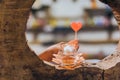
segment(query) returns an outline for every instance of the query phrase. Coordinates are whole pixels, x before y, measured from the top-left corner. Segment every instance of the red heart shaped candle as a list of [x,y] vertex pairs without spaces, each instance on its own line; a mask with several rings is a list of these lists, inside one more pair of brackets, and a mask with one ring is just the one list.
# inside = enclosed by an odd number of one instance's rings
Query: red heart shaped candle
[[82,23],[78,22],[74,22],[71,24],[71,28],[75,31],[75,38],[77,41],[77,33],[82,27]]
[[71,28],[76,32],[78,32],[82,27],[82,23],[78,22],[74,22],[71,24]]

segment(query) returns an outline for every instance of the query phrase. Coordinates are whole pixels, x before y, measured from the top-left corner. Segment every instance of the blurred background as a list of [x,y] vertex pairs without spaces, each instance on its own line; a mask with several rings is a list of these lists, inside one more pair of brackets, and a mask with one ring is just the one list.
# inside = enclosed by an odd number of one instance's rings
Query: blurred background
[[83,28],[78,33],[78,38],[80,43],[80,47],[79,51],[83,53],[84,53],[84,57],[87,59],[102,59],[113,52],[114,50],[115,52],[116,45],[118,41],[119,37],[118,26],[116,21],[112,13],[110,8],[106,5],[102,3],[97,0],[36,0],[31,9],[31,10],[27,24],[26,37],[28,44],[33,51],[38,55],[44,50],[50,46],[57,43],[65,41],[65,42],[74,39],[74,33],[72,29],[70,27],[71,22],[80,22],[83,24]]

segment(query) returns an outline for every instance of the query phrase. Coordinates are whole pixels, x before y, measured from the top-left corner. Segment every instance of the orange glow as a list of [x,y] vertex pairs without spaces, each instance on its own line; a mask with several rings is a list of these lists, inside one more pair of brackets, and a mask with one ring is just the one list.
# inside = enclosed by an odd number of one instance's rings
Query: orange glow
[[71,28],[76,32],[78,32],[82,27],[82,23],[78,22],[77,24],[77,22],[73,22],[71,25]]

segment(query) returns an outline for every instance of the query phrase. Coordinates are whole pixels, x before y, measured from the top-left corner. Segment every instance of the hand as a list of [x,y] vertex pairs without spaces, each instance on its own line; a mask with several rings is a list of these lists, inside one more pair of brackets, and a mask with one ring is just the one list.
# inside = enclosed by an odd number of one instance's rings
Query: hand
[[[59,54],[54,54],[55,58],[54,57],[52,61],[55,62],[57,64],[55,65],[56,69],[67,69],[67,70],[73,70],[77,68],[81,67],[84,62],[84,58],[82,57],[82,53],[77,53],[76,55],[74,55],[74,59],[72,59],[72,63],[71,63],[71,60],[67,60],[67,58],[66,58],[67,64],[70,64],[70,65],[63,65],[63,64],[66,64],[66,63],[63,62],[62,60],[65,56],[63,56]],[[66,56],[67,57],[67,56]]]
[[40,53],[39,57],[41,60],[51,62],[53,57],[54,57],[53,54],[57,54],[60,49],[61,49],[61,45],[66,44],[63,42],[61,42],[59,43],[49,47],[44,51],[41,53]]
[[39,57],[40,59],[45,61],[52,62],[52,58],[54,58],[53,54],[58,54],[58,51],[61,50],[62,50],[62,48],[65,44],[69,44],[74,46],[76,49],[77,51],[79,47],[78,44],[78,40],[72,40],[67,43],[63,42],[61,42],[59,43],[49,47],[44,51],[41,53],[40,53]]
[[79,41],[77,40],[72,40],[67,43],[67,44],[71,45],[75,47],[76,51],[78,51],[79,47]]

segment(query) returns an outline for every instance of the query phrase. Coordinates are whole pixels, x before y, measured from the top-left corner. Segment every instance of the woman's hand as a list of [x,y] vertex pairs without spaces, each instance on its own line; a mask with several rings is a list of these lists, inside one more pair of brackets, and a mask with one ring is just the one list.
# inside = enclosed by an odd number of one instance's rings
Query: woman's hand
[[61,42],[59,43],[49,47],[44,51],[41,53],[40,52],[39,58],[45,61],[52,62],[52,58],[54,58],[53,54],[58,54],[59,49],[60,50],[62,50],[63,46],[66,44],[68,44],[74,46],[77,51],[79,47],[78,42],[78,40],[72,40],[67,43],[63,42]]
[[63,42],[61,42],[59,43],[49,47],[44,51],[41,53],[40,53],[39,57],[41,60],[51,62],[53,57],[54,57],[53,54],[57,54],[60,49],[61,49],[61,45],[66,44]]

